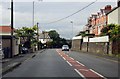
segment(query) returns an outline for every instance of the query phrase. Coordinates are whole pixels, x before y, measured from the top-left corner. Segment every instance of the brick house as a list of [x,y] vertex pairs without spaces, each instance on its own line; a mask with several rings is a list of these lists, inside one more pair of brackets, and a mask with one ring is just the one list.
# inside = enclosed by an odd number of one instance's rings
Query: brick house
[[96,36],[100,35],[101,31],[102,28],[106,26],[108,20],[108,16],[106,14],[112,10],[111,5],[107,5],[103,8],[105,9],[100,9],[100,12],[98,12],[95,14],[91,14],[91,15],[88,19],[88,26],[87,26],[89,29],[90,34],[95,34],[95,36]]

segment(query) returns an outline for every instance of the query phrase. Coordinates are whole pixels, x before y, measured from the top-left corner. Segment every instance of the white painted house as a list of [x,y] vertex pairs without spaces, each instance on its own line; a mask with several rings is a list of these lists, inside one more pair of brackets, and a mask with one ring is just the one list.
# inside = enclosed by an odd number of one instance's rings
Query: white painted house
[[50,37],[48,33],[49,32],[43,31],[39,36],[39,41],[41,41],[41,43],[45,44],[45,43],[54,41],[50,38]]
[[107,12],[108,18],[108,24],[120,24],[120,1],[118,1],[118,6],[113,9],[108,13]]

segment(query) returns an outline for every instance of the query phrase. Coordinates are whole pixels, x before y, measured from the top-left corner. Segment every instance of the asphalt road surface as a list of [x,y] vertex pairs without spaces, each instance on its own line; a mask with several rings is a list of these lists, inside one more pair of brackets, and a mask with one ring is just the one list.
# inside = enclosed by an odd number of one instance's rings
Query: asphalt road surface
[[103,79],[109,77],[118,77],[118,63],[100,58],[90,55],[82,53],[72,52],[71,51],[67,52],[62,51],[59,49],[47,49],[47,50],[41,53],[39,53],[33,58],[28,59],[24,62],[17,68],[3,76],[4,77],[52,77],[52,79],[60,77],[59,78],[67,79],[68,76],[69,78],[73,79],[78,78],[95,79]]

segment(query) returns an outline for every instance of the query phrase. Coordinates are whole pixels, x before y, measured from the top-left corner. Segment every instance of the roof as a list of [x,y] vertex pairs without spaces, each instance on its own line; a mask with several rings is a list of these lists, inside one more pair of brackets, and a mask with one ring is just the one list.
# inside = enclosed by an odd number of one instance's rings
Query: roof
[[11,26],[0,26],[0,31],[6,33],[12,32],[11,31]]
[[75,36],[77,37],[73,37],[72,40],[82,39],[82,36]]
[[114,8],[109,12],[105,15],[107,15],[117,9],[119,7],[116,7]]
[[[39,36],[40,39],[50,39],[50,36],[48,35],[48,32],[41,33]],[[45,34],[45,33],[47,33]]]

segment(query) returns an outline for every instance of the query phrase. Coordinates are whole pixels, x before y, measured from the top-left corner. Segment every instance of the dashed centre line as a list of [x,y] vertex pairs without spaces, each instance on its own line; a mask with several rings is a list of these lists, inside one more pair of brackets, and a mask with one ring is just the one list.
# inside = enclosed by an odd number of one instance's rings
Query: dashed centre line
[[84,65],[78,61],[75,61],[78,63],[83,66],[86,66]]
[[71,66],[73,65],[67,61],[66,62]]
[[100,74],[96,72],[92,69],[90,69],[91,71],[95,73],[101,77],[105,79],[108,79],[106,78]]
[[86,79],[84,75],[82,75],[77,69],[73,69],[84,79]]
[[62,58],[65,60],[66,60],[64,57]]

